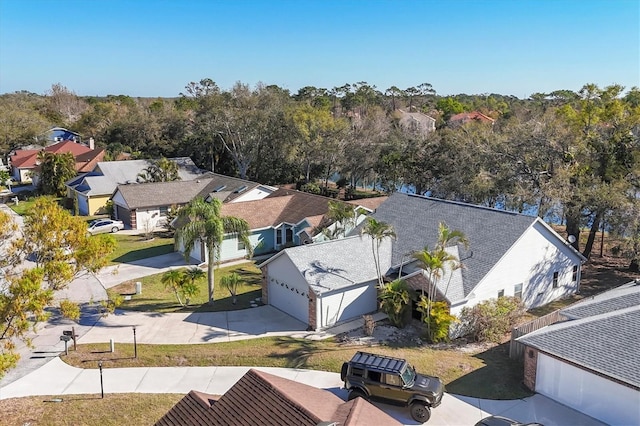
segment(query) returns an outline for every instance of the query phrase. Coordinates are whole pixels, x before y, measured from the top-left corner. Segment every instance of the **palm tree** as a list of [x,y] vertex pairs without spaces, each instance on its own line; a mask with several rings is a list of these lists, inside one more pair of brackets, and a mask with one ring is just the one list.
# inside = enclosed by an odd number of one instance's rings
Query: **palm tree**
[[[457,256],[451,254],[446,251],[446,247],[455,244],[462,244],[468,248],[468,241],[462,231],[450,230],[444,222],[439,222],[438,239],[434,250],[431,250],[427,247],[420,251],[414,253],[413,258],[417,260],[428,275],[428,285],[426,301],[420,300],[426,306],[422,309],[423,317],[423,321],[430,318],[432,308],[435,297],[436,286],[447,268],[451,273],[444,293],[445,297],[454,270],[458,269],[462,266]],[[422,292],[421,299],[425,299],[424,288],[421,288]],[[427,322],[429,328],[431,322]],[[429,329],[429,335],[431,335],[431,330]]]
[[180,305],[181,306],[185,306],[180,296],[180,291],[183,283],[185,279],[185,275],[183,270],[178,269],[174,269],[166,272],[162,275],[161,281],[165,286],[165,288],[172,290]]
[[221,278],[220,282],[223,287],[227,289],[232,297],[232,304],[234,305],[236,304],[236,300],[238,287],[240,283],[240,277],[236,272],[229,274],[222,277]]
[[331,220],[334,226],[334,230],[329,230],[329,226],[323,230],[323,234],[330,239],[334,239],[345,236],[347,232],[351,230],[355,225],[356,213],[352,205],[339,201],[328,201],[328,211],[326,215],[327,219]]
[[187,283],[183,283],[182,290],[186,300],[186,304],[189,305],[190,298],[198,294],[200,290],[198,286],[195,282],[200,279],[206,276],[206,274],[203,270],[198,267],[194,266],[194,267],[187,269],[183,271],[185,281],[190,281]]
[[226,234],[232,234],[245,244],[248,258],[252,256],[253,251],[249,239],[249,224],[244,220],[234,216],[221,216],[221,202],[215,198],[206,203],[202,198],[198,197],[185,206],[179,211],[177,222],[181,224],[176,231],[175,240],[178,246],[182,244],[184,248],[185,259],[189,259],[190,254],[197,242],[203,242],[207,252],[207,260],[208,266],[207,270],[209,301],[210,305],[214,303],[214,265],[218,262],[220,255],[220,248]]
[[383,240],[387,238],[395,239],[396,235],[392,225],[374,219],[369,217],[366,224],[362,227],[361,235],[367,235],[371,237],[372,241],[372,250],[378,278],[378,287],[382,288],[384,284],[381,268],[379,250]]

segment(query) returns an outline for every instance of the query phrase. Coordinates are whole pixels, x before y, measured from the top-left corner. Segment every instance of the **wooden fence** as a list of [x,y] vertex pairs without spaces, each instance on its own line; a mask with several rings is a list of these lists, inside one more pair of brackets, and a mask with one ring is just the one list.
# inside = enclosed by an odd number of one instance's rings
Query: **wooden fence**
[[509,355],[511,359],[522,359],[524,352],[524,345],[516,341],[517,338],[549,325],[568,319],[560,313],[560,310],[557,310],[531,321],[512,328]]

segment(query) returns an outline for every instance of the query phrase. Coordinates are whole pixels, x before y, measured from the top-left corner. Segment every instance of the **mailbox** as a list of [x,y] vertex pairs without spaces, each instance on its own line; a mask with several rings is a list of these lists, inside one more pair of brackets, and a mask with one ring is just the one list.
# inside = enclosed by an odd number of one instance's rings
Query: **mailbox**
[[63,333],[64,337],[65,336],[73,337],[73,331],[69,330],[64,330]]
[[60,340],[63,341],[67,342],[72,339],[71,338],[71,337],[67,335],[62,335],[61,337],[60,335]]

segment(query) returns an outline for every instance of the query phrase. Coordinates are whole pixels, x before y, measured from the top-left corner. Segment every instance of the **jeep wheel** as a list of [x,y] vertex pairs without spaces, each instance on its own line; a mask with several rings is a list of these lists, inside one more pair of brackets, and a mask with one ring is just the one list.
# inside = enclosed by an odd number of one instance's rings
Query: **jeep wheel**
[[430,409],[424,402],[420,402],[416,401],[411,404],[410,409],[411,415],[414,420],[419,422],[424,423],[428,421],[430,417]]
[[360,397],[366,400],[367,400],[367,398],[364,392],[358,389],[354,389],[350,391],[348,395],[348,399],[349,401],[354,399],[358,397]]
[[346,378],[348,370],[348,363],[344,362],[341,368],[341,381],[343,381],[344,382]]

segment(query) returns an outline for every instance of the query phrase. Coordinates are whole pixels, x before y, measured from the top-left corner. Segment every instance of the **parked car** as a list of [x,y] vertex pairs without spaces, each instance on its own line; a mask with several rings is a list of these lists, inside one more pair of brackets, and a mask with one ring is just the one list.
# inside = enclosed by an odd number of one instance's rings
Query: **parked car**
[[92,235],[98,234],[100,233],[117,232],[120,230],[124,229],[124,225],[122,221],[118,220],[104,219],[98,219],[91,222],[88,228],[87,232]]
[[477,426],[544,426],[539,423],[524,423],[504,417],[500,416],[490,416],[481,420],[474,425]]
[[341,371],[341,378],[344,383],[344,387],[349,391],[348,399],[351,400],[357,397],[385,403],[409,407],[412,418],[416,421],[423,423],[430,419],[431,409],[440,405],[444,391],[444,385],[439,378],[426,375],[418,374],[406,360],[363,352],[357,352],[350,361],[343,364]]

